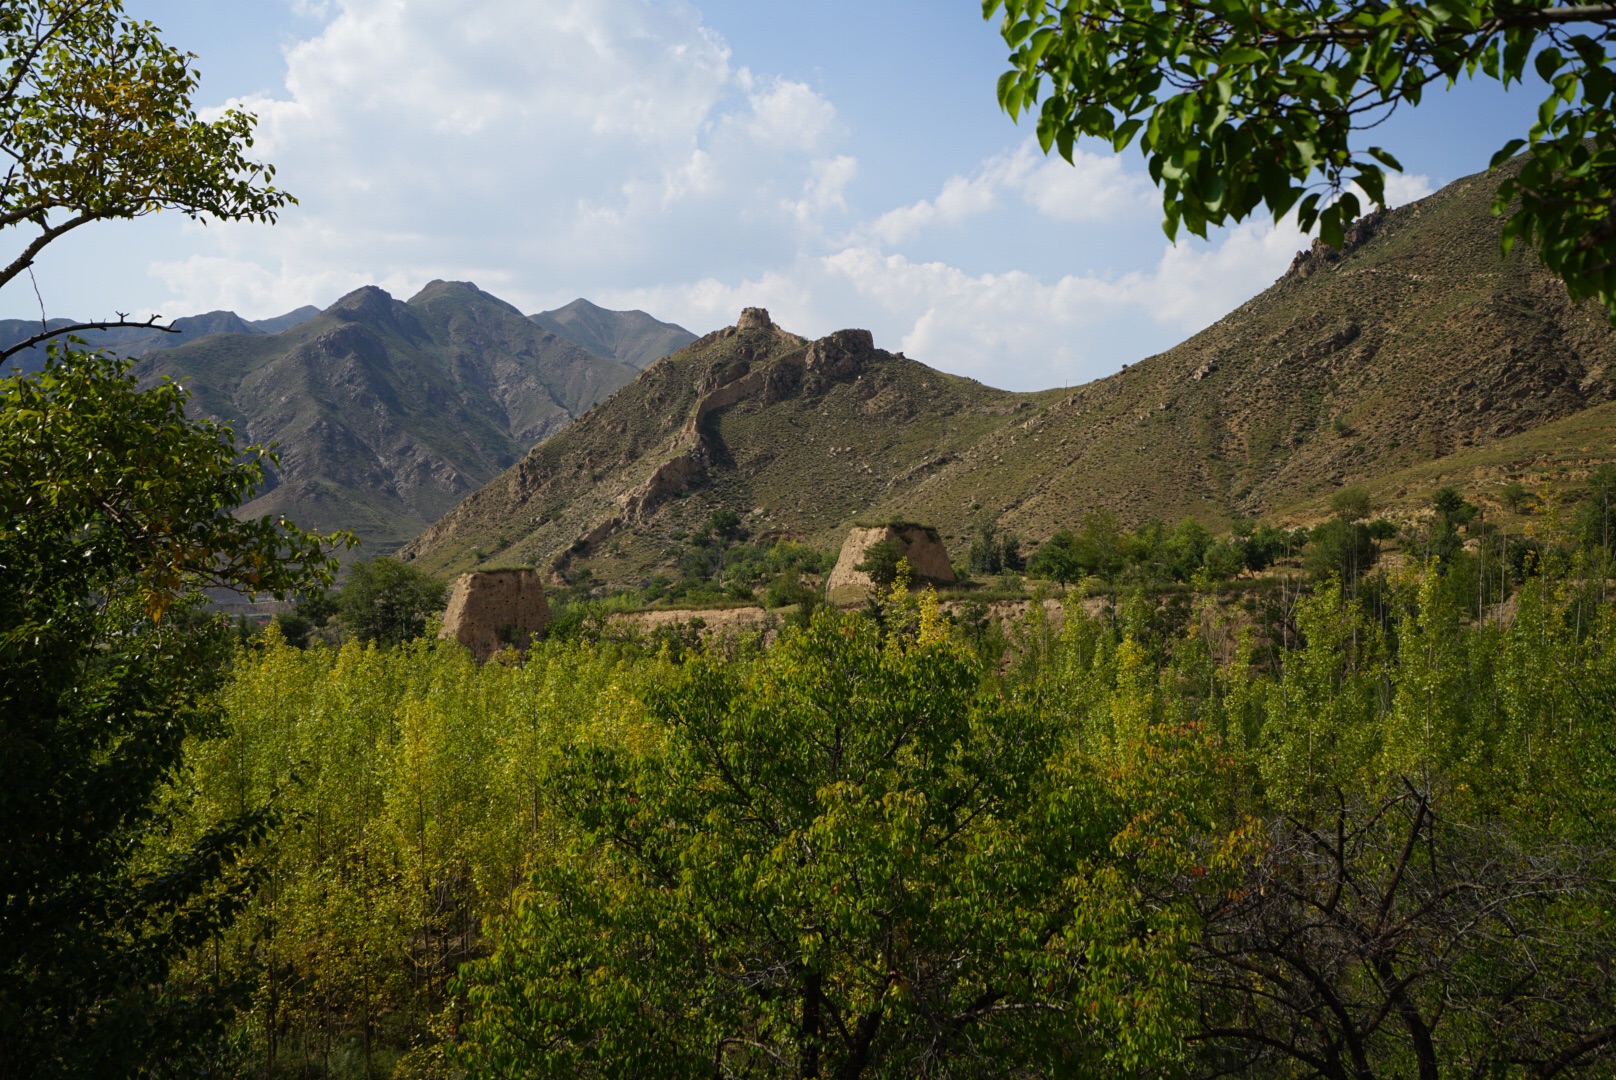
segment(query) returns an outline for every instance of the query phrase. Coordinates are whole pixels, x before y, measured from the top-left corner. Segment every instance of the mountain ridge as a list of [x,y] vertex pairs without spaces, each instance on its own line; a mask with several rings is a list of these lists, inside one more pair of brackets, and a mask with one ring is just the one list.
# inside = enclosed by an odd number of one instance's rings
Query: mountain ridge
[[[172,348],[186,342],[221,333],[272,334],[294,327],[320,313],[320,309],[306,305],[278,316],[261,320],[245,320],[232,311],[218,310],[177,318],[170,323],[171,331],[141,325],[82,331],[78,334],[90,348],[105,349],[124,355],[134,355],[158,349]],[[40,322],[17,319],[0,319],[0,348],[9,347],[34,335],[40,327]],[[43,367],[47,346],[42,343],[8,358],[7,364],[14,370],[33,372]],[[44,324],[46,329],[60,329],[82,321],[71,319],[51,319]]]
[[661,321],[640,310],[616,311],[605,309],[583,298],[579,298],[560,308],[531,315],[532,321],[563,338],[600,355],[611,357],[640,369],[694,342],[697,336],[679,325]]
[[276,334],[220,334],[144,355],[133,370],[145,382],[165,375],[186,381],[199,412],[231,424],[241,443],[279,444],[281,462],[244,514],[285,513],[307,528],[353,528],[365,542],[365,555],[392,550],[518,457],[528,446],[565,425],[636,374],[629,366],[587,352],[533,325],[518,309],[468,283],[435,281],[404,302],[373,285],[354,290],[314,317]]
[[[760,531],[795,535],[829,547],[856,517],[899,517],[936,524],[956,552],[985,521],[1039,540],[1100,508],[1127,521],[1192,517],[1219,528],[1239,517],[1272,516],[1320,499],[1342,484],[1391,474],[1527,432],[1615,398],[1616,334],[1596,309],[1571,304],[1559,282],[1524,248],[1502,257],[1490,200],[1500,175],[1467,177],[1422,201],[1358,222],[1344,251],[1305,250],[1273,286],[1182,344],[1080,388],[1016,394],[975,386],[874,346],[866,333],[849,353],[848,379],[792,380],[808,352],[853,330],[810,343],[749,315],[652,366],[578,425],[548,440],[425,532],[403,551],[431,570],[458,570],[495,561],[537,564],[628,585],[665,570],[675,536],[716,508],[742,514]],[[646,509],[637,493],[662,483],[665,496]],[[703,410],[703,397],[727,389],[729,397]]]

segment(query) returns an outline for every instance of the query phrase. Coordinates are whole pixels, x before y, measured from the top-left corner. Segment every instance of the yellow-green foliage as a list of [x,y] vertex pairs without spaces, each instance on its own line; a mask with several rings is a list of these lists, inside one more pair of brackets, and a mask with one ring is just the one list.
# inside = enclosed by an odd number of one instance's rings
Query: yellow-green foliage
[[349,644],[339,651],[290,649],[271,631],[265,647],[242,655],[225,700],[229,737],[196,745],[190,760],[201,822],[269,801],[279,809],[283,826],[264,856],[269,871],[258,902],[221,948],[222,963],[260,969],[248,1023],[254,1056],[270,1062],[324,1058],[334,1045],[379,1067],[399,1050],[421,1041],[456,966],[477,951],[483,919],[506,908],[513,886],[550,843],[551,824],[540,782],[556,749],[586,729],[593,738],[632,740],[640,711],[638,688],[664,665],[654,657],[625,662],[611,653],[557,644],[539,649],[524,664],[477,664],[461,649],[420,644],[396,651]]
[[[196,744],[188,783],[199,793],[189,830],[269,800],[282,812],[257,899],[226,941],[195,959],[192,976],[239,975],[251,985],[251,1008],[236,1029],[237,1069],[327,1075],[710,1075],[715,1061],[737,1075],[910,1075],[936,1068],[1131,1075],[1211,1068],[1288,1076],[1281,1051],[1231,1036],[1248,1013],[1283,1026],[1287,999],[1227,959],[1275,927],[1299,940],[1330,920],[1297,922],[1277,879],[1303,890],[1336,864],[1308,857],[1346,835],[1355,918],[1382,919],[1381,937],[1307,938],[1352,1016],[1386,1012],[1381,963],[1409,988],[1399,1016],[1425,1014],[1440,1052],[1469,1071],[1506,1059],[1542,1060],[1616,1006],[1616,990],[1600,972],[1613,941],[1606,841],[1616,815],[1616,615],[1588,581],[1532,581],[1511,618],[1474,622],[1429,570],[1389,584],[1377,607],[1327,586],[1300,600],[1277,671],[1258,663],[1263,626],[1246,626],[1237,656],[1219,662],[1204,630],[1232,617],[1207,599],[1177,632],[1131,607],[1097,619],[1073,605],[1058,636],[1034,626],[1009,664],[951,627],[931,596],[894,588],[866,615],[824,612],[765,649],[725,645],[680,658],[634,645],[548,645],[480,667],[453,645],[296,651],[275,638],[237,658],[224,738]],[[1421,1049],[1392,1025],[1359,1033],[1369,1075],[1416,1075]],[[1504,927],[1532,927],[1532,1002],[1519,998],[1520,938]],[[1406,823],[1439,858],[1407,866]],[[1336,1038],[1331,1020],[1288,1039]],[[1439,1005],[1462,984],[1466,1010]]]

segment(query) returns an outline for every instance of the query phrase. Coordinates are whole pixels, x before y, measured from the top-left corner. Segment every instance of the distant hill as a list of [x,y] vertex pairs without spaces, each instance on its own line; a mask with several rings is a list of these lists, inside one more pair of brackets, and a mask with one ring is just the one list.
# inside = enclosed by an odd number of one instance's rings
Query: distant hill
[[[172,323],[173,333],[146,327],[131,327],[82,331],[78,334],[91,348],[102,348],[127,356],[138,356],[154,350],[170,348],[214,334],[273,334],[296,326],[320,313],[312,304],[270,319],[247,321],[229,311],[218,311],[175,319]],[[0,349],[27,339],[40,331],[40,323],[26,320],[0,320]],[[7,363],[12,370],[35,371],[43,364],[47,349],[42,344],[14,356]],[[55,319],[46,324],[50,330],[70,325],[83,320]]]
[[[1503,259],[1490,202],[1498,179],[1484,174],[1459,181],[1423,201],[1355,223],[1342,253],[1315,244],[1272,288],[1176,348],[1077,389],[1011,395],[876,349],[863,331],[844,331],[812,344],[751,315],[657,363],[580,422],[541,444],[409,544],[404,553],[434,570],[516,562],[589,569],[601,580],[627,585],[664,570],[676,537],[720,506],[744,515],[754,528],[833,545],[856,516],[896,516],[935,524],[958,558],[976,524],[991,520],[1036,542],[1101,507],[1126,520],[1194,518],[1222,527],[1234,517],[1298,513],[1349,481],[1441,475],[1444,459],[1470,461],[1491,446],[1536,446],[1526,435],[1616,398],[1616,335],[1597,307],[1571,305],[1560,283],[1522,246]],[[1574,426],[1555,445],[1583,436]]]
[[659,321],[642,311],[610,311],[581,298],[560,308],[530,316],[534,322],[554,334],[599,355],[611,357],[641,369],[695,341],[697,336],[677,325]]
[[233,425],[240,443],[279,443],[280,465],[268,488],[244,510],[250,514],[286,513],[307,528],[353,528],[365,542],[364,556],[392,550],[517,459],[530,445],[563,427],[637,374],[632,367],[591,353],[542,330],[512,306],[466,283],[434,281],[405,304],[376,287],[360,288],[318,314],[278,333],[246,332],[222,333],[143,354],[134,371],[144,380],[166,375],[186,382],[197,410]]

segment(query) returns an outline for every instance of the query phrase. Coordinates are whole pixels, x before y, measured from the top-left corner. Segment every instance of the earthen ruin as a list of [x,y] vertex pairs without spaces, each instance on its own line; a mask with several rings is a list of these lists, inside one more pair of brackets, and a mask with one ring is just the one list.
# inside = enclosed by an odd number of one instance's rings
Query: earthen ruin
[[836,564],[827,580],[827,599],[835,605],[857,604],[867,599],[875,584],[867,573],[855,568],[865,560],[869,548],[885,540],[895,541],[899,546],[901,557],[909,562],[916,584],[953,584],[956,579],[946,550],[933,530],[919,525],[887,525],[876,527],[855,527],[848,533]]
[[486,661],[508,645],[524,649],[532,638],[542,634],[551,619],[540,573],[536,570],[502,570],[465,573],[453,585],[439,638],[457,640],[468,647],[479,661]]

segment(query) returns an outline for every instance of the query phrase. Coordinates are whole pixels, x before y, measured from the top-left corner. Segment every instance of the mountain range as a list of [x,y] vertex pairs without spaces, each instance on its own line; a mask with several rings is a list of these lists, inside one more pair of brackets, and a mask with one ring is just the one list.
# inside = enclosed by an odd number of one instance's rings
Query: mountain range
[[[1272,287],[1180,345],[1077,389],[1014,394],[934,370],[851,329],[809,341],[749,308],[733,326],[701,338],[639,311],[611,312],[583,299],[531,316],[466,282],[434,281],[405,302],[367,286],[318,311],[310,306],[259,322],[221,311],[175,320],[176,335],[134,327],[85,338],[138,359],[137,375],[185,380],[198,412],[233,425],[241,443],[278,444],[280,463],[246,513],[285,513],[311,529],[353,529],[364,541],[361,557],[398,550],[434,573],[500,565],[534,565],[625,586],[667,571],[681,538],[719,508],[744,516],[753,531],[834,547],[854,519],[899,518],[934,524],[957,558],[979,526],[992,523],[1034,543],[1102,508],[1127,523],[1190,517],[1220,529],[1239,519],[1316,520],[1340,485],[1365,483],[1385,513],[1412,515],[1445,483],[1503,515],[1490,493],[1515,480],[1537,489],[1574,488],[1592,466],[1616,457],[1616,333],[1597,307],[1571,304],[1561,283],[1522,245],[1504,258],[1490,201],[1503,172],[1468,177],[1419,202],[1357,220],[1339,251],[1314,243]],[[26,339],[39,324],[0,320],[0,343]],[[14,368],[41,362],[38,349],[12,359]]]
[[[77,335],[91,346],[130,356],[142,355],[153,350],[169,348],[215,334],[274,334],[294,327],[321,313],[318,307],[307,305],[276,317],[260,320],[245,320],[232,311],[221,310],[174,319],[167,330],[141,325],[82,331]],[[28,339],[43,329],[56,330],[77,324],[80,320],[58,318],[43,322],[14,319],[0,320],[0,349]],[[43,343],[10,357],[9,364],[12,370],[35,371],[42,367],[47,347]]]
[[[352,529],[361,537],[363,557],[391,551],[514,461],[530,446],[558,430],[636,376],[638,367],[695,338],[693,334],[639,312],[611,312],[583,300],[531,317],[469,283],[434,281],[405,303],[374,287],[360,288],[326,309],[302,308],[273,319],[250,322],[226,311],[174,320],[175,334],[141,327],[83,333],[86,343],[137,358],[133,371],[145,382],[167,375],[188,385],[196,413],[233,425],[239,444],[278,444],[279,463],[257,498],[242,510],[249,515],[285,513],[309,529]],[[0,321],[0,343],[22,341],[37,331],[39,323]],[[13,367],[28,370],[44,362],[38,347],[13,357]]]
[[1240,517],[1305,518],[1344,483],[1370,483],[1385,507],[1411,512],[1436,483],[1458,478],[1479,496],[1510,478],[1538,485],[1574,482],[1594,462],[1611,459],[1616,335],[1598,307],[1571,304],[1560,282],[1521,245],[1503,258],[1491,202],[1500,174],[1468,177],[1419,202],[1358,220],[1340,251],[1315,244],[1272,287],[1181,345],[1078,389],[1021,394],[998,391],[878,348],[865,331],[847,330],[810,342],[755,312],[653,365],[584,417],[536,446],[405,547],[403,555],[436,572],[517,563],[588,572],[604,583],[633,584],[665,568],[678,539],[717,508],[743,514],[756,532],[795,536],[830,547],[856,517],[906,518],[935,525],[958,554],[976,526],[989,521],[1036,541],[1100,508],[1127,521],[1192,517],[1219,528]]

